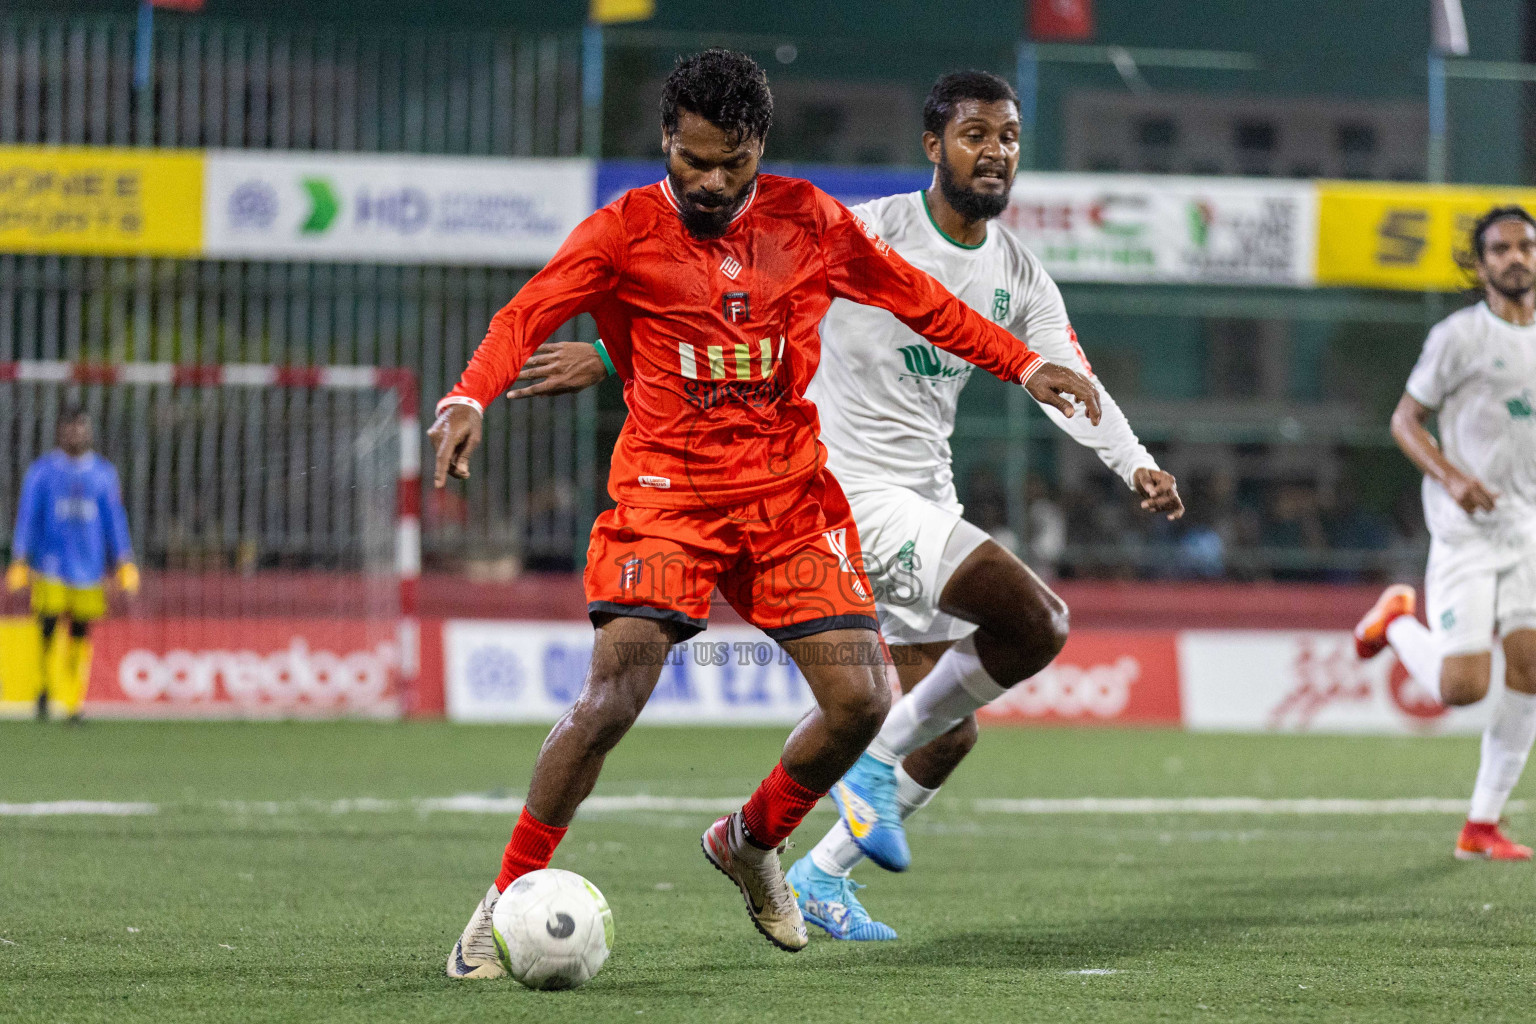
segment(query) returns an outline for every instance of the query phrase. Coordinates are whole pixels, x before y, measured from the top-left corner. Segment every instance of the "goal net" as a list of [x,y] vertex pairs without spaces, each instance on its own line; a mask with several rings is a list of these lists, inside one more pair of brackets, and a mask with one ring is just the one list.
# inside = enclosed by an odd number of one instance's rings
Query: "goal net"
[[[393,716],[410,710],[416,666],[415,583],[419,570],[419,435],[414,377],[406,371],[361,367],[292,368],[260,365],[185,366],[145,363],[98,366],[50,362],[0,363],[0,511],[8,547],[23,478],[32,461],[54,448],[58,415],[70,405],[83,406],[93,422],[96,451],[116,466],[143,585],[137,597],[112,594],[110,615],[93,630],[96,652],[86,713],[102,715],[270,717],[341,715]],[[45,668],[23,595],[8,597],[0,626],[0,706],[21,714],[30,706]]]

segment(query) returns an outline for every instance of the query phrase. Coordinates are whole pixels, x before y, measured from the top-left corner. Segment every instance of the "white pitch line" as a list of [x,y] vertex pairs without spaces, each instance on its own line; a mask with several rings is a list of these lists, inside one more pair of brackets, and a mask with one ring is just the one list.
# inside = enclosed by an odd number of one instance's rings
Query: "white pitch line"
[[159,807],[154,803],[71,800],[25,803],[0,803],[0,816],[22,817],[72,815],[99,815],[120,816],[151,815],[159,813]]
[[[975,813],[1032,816],[1091,814],[1122,815],[1172,814],[1199,815],[1386,816],[1465,813],[1465,798],[1354,799],[1350,798],[1271,799],[1248,797],[1190,797],[1186,798],[1073,798],[979,799],[968,804]],[[516,815],[524,803],[520,797],[461,793],[452,797],[404,799],[357,798],[330,800],[307,799],[284,801],[219,801],[203,804],[171,804],[164,809],[213,810],[235,815],[454,813],[477,815]],[[743,805],[745,797],[675,797],[640,795],[591,797],[581,805],[583,814],[651,812],[727,814]],[[0,817],[73,816],[137,816],[161,814],[163,806],[152,803],[74,800],[26,803],[0,803]],[[1513,800],[1506,807],[1512,813],[1527,811],[1528,801]]]
[[[1246,797],[1193,797],[1187,798],[985,799],[973,801],[972,808],[975,812],[1021,815],[1086,814],[1317,815],[1369,815],[1462,814],[1467,810],[1466,798],[1358,799],[1336,798],[1269,799]],[[1509,801],[1507,810],[1518,813],[1526,809],[1526,801]]]

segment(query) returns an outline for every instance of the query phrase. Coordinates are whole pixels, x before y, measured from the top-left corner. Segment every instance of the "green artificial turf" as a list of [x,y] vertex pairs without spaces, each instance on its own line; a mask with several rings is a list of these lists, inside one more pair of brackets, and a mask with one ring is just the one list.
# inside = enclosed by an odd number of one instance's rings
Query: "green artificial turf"
[[[451,982],[442,975],[446,953],[495,872],[512,816],[423,810],[410,801],[466,793],[521,794],[544,730],[436,724],[90,724],[81,729],[0,722],[0,803],[88,799],[154,803],[153,816],[0,816],[0,1021],[759,1021],[1444,1021],[1533,1019],[1536,876],[1531,866],[1452,861],[1457,815],[1017,814],[978,809],[976,799],[1003,797],[1464,797],[1476,766],[1477,739],[1191,736],[1173,732],[990,731],[935,804],[912,822],[913,870],[899,877],[862,867],[865,904],[902,934],[896,943],[836,943],[813,927],[811,948],[795,956],[772,949],[748,924],[738,894],[702,858],[697,843],[710,811],[604,812],[578,818],[553,864],[589,876],[613,905],[618,938],[607,968],[581,991],[533,994],[510,982]],[[636,729],[609,760],[599,796],[744,797],[773,763],[785,729]],[[818,808],[795,838],[803,854],[834,818]],[[1515,834],[1532,836],[1524,812],[1514,815]]]

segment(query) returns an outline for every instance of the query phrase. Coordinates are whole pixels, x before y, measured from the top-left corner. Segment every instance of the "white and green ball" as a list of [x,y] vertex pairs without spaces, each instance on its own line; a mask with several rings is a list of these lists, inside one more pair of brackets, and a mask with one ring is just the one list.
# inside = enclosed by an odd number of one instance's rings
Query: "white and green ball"
[[501,962],[510,976],[529,988],[548,990],[577,988],[598,974],[611,952],[614,935],[613,915],[605,898],[591,882],[575,872],[547,868],[519,877],[503,892],[492,911],[492,924]]

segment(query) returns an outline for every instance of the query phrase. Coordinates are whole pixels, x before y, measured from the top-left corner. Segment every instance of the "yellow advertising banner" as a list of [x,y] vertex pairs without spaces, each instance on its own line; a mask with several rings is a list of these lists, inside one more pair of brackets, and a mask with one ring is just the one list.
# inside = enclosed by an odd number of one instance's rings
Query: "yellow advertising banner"
[[0,718],[16,713],[30,714],[34,708],[40,682],[40,644],[37,624],[33,618],[0,616]]
[[1518,204],[1536,212],[1536,190],[1343,182],[1319,182],[1318,285],[1449,291],[1472,285],[1473,277],[1456,262],[1470,249],[1470,228],[1477,218],[1496,205]]
[[0,252],[129,255],[195,256],[202,248],[203,154],[193,151],[58,147],[0,147]]

